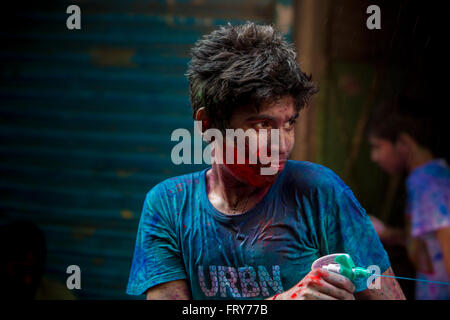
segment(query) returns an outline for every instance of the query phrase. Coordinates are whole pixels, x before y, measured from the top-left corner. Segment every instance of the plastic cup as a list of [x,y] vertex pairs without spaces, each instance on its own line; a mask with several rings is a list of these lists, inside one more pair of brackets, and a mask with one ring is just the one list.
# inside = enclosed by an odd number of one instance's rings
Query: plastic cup
[[336,264],[337,263],[333,260],[338,256],[343,255],[347,255],[348,257],[348,254],[344,253],[334,253],[336,254],[332,254],[324,256],[314,261],[311,267],[311,270],[313,270],[321,268],[326,265],[332,264]]

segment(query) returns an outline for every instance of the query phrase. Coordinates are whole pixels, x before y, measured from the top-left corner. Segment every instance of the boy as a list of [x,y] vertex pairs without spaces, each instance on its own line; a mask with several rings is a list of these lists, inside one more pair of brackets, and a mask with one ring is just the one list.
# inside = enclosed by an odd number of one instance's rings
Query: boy
[[[381,289],[368,289],[365,280],[351,282],[340,274],[318,270],[311,271],[311,264],[322,255],[343,252],[348,253],[358,266],[377,265],[384,274],[392,275],[389,259],[378,238],[367,215],[350,190],[331,170],[313,163],[287,160],[294,146],[294,126],[300,110],[317,90],[296,63],[294,49],[270,26],[260,26],[250,23],[240,26],[226,26],[214,31],[196,43],[187,74],[194,119],[202,122],[202,129],[216,129],[223,133],[228,129],[240,129],[248,133],[248,138],[261,142],[256,150],[245,145],[246,156],[244,164],[218,160],[228,158],[235,159],[235,147],[229,139],[212,141],[212,166],[202,171],[169,179],[157,185],[147,194],[139,226],[134,257],[126,293],[138,295],[145,292],[147,299],[355,299],[404,299],[403,294],[397,282],[390,278],[381,278]],[[275,174],[263,175],[261,169],[271,167]],[[262,150],[276,140],[270,154]],[[259,161],[255,164],[248,161],[254,154]],[[266,160],[274,157],[278,159],[267,164]],[[266,136],[262,133],[267,129],[272,130]],[[279,139],[274,138],[271,132],[276,132]]]
[[[400,97],[378,111],[373,120],[369,131],[369,139],[372,146],[372,160],[390,174],[399,173],[406,171],[408,175],[406,183],[407,189],[407,196],[406,217],[407,231],[400,230],[386,227],[379,221],[374,218],[378,233],[382,241],[403,243],[407,245],[408,256],[415,267],[418,279],[425,280],[450,282],[450,217],[449,212],[450,202],[450,171],[445,159],[436,157],[434,153],[434,146],[436,139],[432,133],[432,121],[423,115],[417,114],[418,110],[423,110],[425,104],[405,97]],[[450,299],[450,286],[446,285],[420,281],[416,283],[416,299]]]

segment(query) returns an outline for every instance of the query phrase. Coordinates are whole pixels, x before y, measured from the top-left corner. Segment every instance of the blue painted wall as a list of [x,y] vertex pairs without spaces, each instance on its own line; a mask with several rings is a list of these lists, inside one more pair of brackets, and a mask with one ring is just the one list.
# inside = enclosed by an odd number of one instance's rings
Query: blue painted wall
[[[270,23],[274,19],[275,1],[105,1],[61,1],[46,5],[10,11],[17,26],[0,30],[1,41],[0,134],[0,222],[5,223],[17,219],[33,220],[46,234],[48,255],[46,274],[65,284],[67,265],[80,265],[82,273],[82,289],[74,292],[79,299],[128,299],[124,293],[134,247],[137,228],[145,193],[156,183],[168,177],[203,168],[203,166],[175,166],[170,160],[170,150],[177,142],[170,142],[170,133],[178,127],[193,130],[187,80],[184,76],[187,67],[189,48],[203,34],[226,22],[241,23],[247,20]],[[66,27],[66,7],[71,4],[79,4],[82,16],[82,30],[69,31]]]

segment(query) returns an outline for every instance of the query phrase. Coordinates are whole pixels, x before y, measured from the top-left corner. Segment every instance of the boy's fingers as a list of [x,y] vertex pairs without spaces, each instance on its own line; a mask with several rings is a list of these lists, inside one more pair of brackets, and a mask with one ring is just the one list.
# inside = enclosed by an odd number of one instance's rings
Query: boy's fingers
[[356,289],[353,283],[347,278],[342,275],[332,272],[322,271],[322,279],[334,286],[345,290],[350,293],[353,293]]
[[307,300],[337,300],[335,297],[322,293],[318,291],[312,290],[307,290],[309,291],[305,292],[304,297]]
[[321,281],[314,282],[312,285],[315,289],[316,290],[322,293],[337,299],[342,300],[354,300],[354,298],[353,294],[346,290],[340,288],[331,284],[324,280],[319,280]]

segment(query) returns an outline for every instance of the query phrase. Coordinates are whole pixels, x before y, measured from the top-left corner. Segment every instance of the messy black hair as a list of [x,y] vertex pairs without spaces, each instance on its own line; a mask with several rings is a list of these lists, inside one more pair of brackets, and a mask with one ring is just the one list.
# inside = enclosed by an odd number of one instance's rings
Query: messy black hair
[[191,51],[192,56],[186,75],[189,81],[190,98],[193,110],[193,118],[202,106],[211,122],[211,127],[224,131],[227,126],[232,115],[236,108],[254,108],[258,110],[260,105],[263,101],[274,102],[281,97],[289,95],[293,97],[297,111],[304,107],[310,97],[318,91],[311,81],[311,77],[302,72],[296,61],[296,53],[293,45],[287,42],[279,32],[269,25],[259,25],[249,22],[243,25],[229,25],[221,27],[197,41]]
[[440,129],[439,124],[428,111],[430,102],[420,98],[403,95],[396,95],[379,105],[373,112],[367,128],[367,133],[378,138],[385,139],[395,144],[401,133],[405,133],[415,140],[415,142],[423,147],[427,148],[435,154],[440,152],[442,142],[438,130]]

